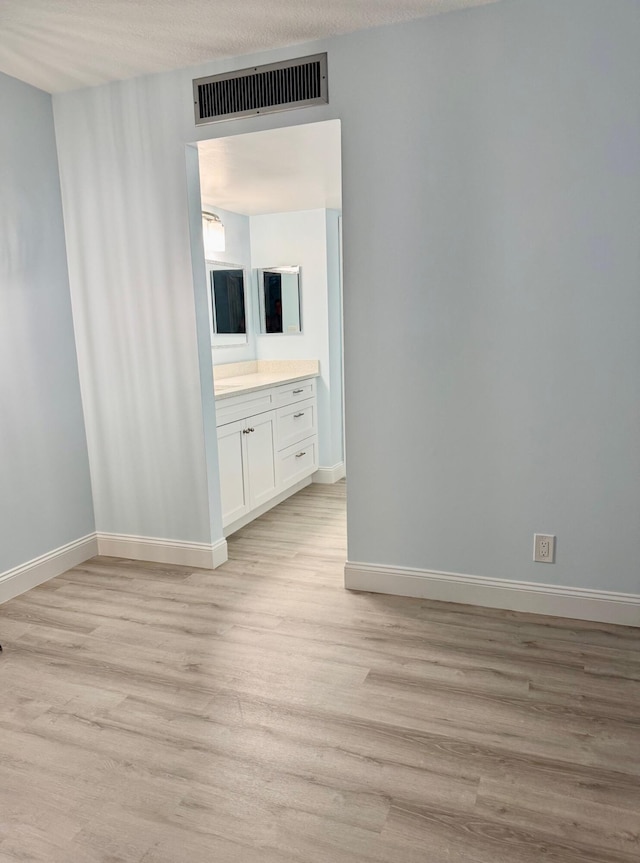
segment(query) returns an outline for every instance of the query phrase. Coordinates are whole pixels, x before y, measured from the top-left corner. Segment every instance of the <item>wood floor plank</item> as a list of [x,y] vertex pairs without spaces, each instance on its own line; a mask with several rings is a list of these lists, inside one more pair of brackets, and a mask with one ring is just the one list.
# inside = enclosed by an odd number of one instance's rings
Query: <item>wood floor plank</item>
[[556,793],[550,788],[532,790],[524,781],[517,785],[481,780],[475,811],[494,821],[552,837],[554,841],[572,841],[584,847],[593,848],[596,852],[613,850],[628,855],[630,859],[640,859],[640,812],[605,805]]
[[0,625],[5,651],[0,657],[0,863],[402,863],[635,863],[640,857],[640,630],[422,600],[347,592],[342,587],[345,556],[345,483],[332,486],[312,485],[229,538],[230,562],[215,571],[98,557],[0,607]]
[[523,828],[516,823],[499,821],[476,814],[466,819],[454,811],[416,806],[399,801],[392,807],[382,838],[393,840],[405,847],[426,852],[430,863],[503,863],[541,863],[634,863],[638,858],[616,850],[595,848],[587,842],[555,837],[545,832]]

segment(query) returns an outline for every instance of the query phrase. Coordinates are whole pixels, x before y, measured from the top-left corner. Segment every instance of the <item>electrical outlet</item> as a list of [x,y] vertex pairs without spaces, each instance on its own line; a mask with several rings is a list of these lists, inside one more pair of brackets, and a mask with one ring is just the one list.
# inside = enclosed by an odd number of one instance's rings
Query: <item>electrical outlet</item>
[[534,556],[533,558],[535,562],[551,563],[555,563],[555,541],[556,537],[554,535],[534,534]]

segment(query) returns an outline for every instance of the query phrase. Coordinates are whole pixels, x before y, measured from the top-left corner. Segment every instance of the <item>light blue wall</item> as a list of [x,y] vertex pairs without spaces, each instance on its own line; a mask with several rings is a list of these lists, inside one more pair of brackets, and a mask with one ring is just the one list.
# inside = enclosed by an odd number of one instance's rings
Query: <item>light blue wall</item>
[[[351,560],[640,593],[640,256],[638,252],[640,217],[640,3],[624,0],[516,0],[432,19],[421,24],[357,34],[348,40],[350,51],[332,59],[332,82],[343,121],[349,555]],[[558,534],[557,563],[551,566],[531,562],[533,531]]]
[[[194,295],[192,244],[202,246],[202,232],[193,148],[176,139],[172,113],[162,110],[160,95],[172,90],[172,75],[115,84],[54,97],[70,278],[97,529],[102,532],[209,544],[220,537],[221,512],[213,512],[207,476],[217,462],[206,438],[212,434],[210,419],[215,420],[210,342],[208,332],[204,267]],[[204,393],[211,393],[211,405],[203,408]],[[155,117],[147,112],[154,103],[158,109]]]
[[[496,4],[279,51],[62,95],[55,99],[74,296],[82,313],[81,360],[96,396],[88,407],[87,420],[98,493],[106,523],[135,523],[138,509],[156,534],[190,539],[189,523],[200,529],[206,489],[184,175],[184,146],[193,140],[335,118],[342,120],[347,448],[349,475],[349,555],[351,560],[640,593],[640,357],[639,156],[640,5],[634,0],[508,0]],[[330,105],[195,129],[192,113],[191,78],[323,50],[329,51]],[[557,533],[558,553],[554,567],[530,562],[533,531]],[[130,386],[110,400],[108,393],[121,356],[127,356]],[[139,276],[158,249],[163,254],[152,288]],[[126,306],[126,320],[104,308],[104,295],[117,308]],[[135,441],[128,420],[138,405]],[[117,279],[109,279],[109,262],[117,261]],[[159,387],[159,363],[167,374]],[[146,335],[151,324],[162,338]]]
[[95,531],[87,452],[74,343],[51,96],[0,73],[0,104],[3,110],[0,125],[0,573]]

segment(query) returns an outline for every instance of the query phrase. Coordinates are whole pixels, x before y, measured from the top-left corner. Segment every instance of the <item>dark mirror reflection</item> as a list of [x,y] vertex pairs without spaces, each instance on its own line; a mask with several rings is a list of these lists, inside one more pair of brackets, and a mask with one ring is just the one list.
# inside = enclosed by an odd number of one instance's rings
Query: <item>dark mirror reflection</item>
[[274,267],[259,271],[260,302],[261,310],[261,329],[263,333],[274,334],[299,334],[301,330],[300,289],[300,267]]
[[265,314],[266,330],[267,333],[282,333],[282,278],[280,273],[270,273],[264,272],[264,279]]
[[244,272],[240,269],[218,269],[210,271],[212,302],[214,313],[214,331],[218,334],[246,334],[246,323],[244,285]]

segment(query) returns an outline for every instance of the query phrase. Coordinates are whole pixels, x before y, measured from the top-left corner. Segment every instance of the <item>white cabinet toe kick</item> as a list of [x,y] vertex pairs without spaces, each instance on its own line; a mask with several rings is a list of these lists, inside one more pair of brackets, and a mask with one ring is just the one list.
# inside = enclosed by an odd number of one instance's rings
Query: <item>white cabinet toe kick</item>
[[216,402],[218,446],[223,527],[226,537],[309,483],[318,466],[316,379],[309,378],[245,394],[227,397]]

